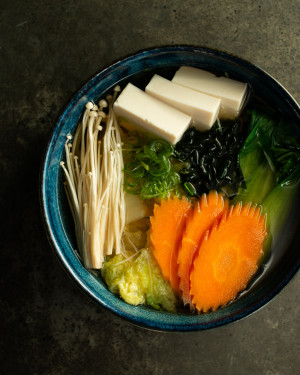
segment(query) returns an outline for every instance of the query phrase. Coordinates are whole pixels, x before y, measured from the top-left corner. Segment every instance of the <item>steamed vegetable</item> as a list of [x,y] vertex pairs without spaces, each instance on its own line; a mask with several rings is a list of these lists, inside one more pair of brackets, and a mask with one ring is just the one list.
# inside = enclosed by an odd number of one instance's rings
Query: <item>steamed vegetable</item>
[[121,254],[113,257],[104,263],[101,273],[111,292],[120,295],[125,302],[133,305],[146,304],[151,306],[156,309],[162,309],[175,312],[177,300],[173,291],[169,283],[165,281],[157,264],[150,251],[146,249],[143,249],[131,259],[127,259]]
[[175,196],[172,200],[171,198],[162,201],[160,205],[156,204],[154,208],[153,216],[150,218],[151,226],[150,236],[153,249],[154,256],[166,280],[170,281],[172,287],[174,291],[179,292],[178,264],[177,263],[178,247],[181,241],[187,218],[191,210],[191,203],[185,198],[180,199]]
[[207,232],[194,261],[190,276],[190,292],[192,296],[192,301],[198,311],[206,312],[210,310],[214,311],[218,308],[225,305],[236,298],[237,294],[246,288],[247,284],[258,268],[259,260],[263,253],[263,243],[266,236],[265,223],[265,217],[261,215],[261,210],[249,204],[243,207],[240,203],[236,206],[232,206],[229,214],[224,216],[219,225],[216,223],[211,230]]
[[[255,163],[256,154],[265,155],[260,157],[261,160],[267,159],[270,165],[270,167],[275,173],[277,184],[289,177],[298,166],[300,159],[300,144],[297,135],[290,124],[286,123],[281,119],[277,119],[256,110],[253,110],[249,112],[251,119],[248,136],[247,137],[240,152],[241,165],[245,178],[245,170],[249,164],[252,164],[252,168],[256,168],[260,163]],[[249,157],[248,161],[244,167],[243,165],[243,159]]]
[[257,204],[261,204],[266,196],[274,189],[275,185],[275,175],[266,159],[260,164],[259,164],[254,172],[246,179],[246,187],[239,189],[239,192],[233,200],[232,203],[235,204],[239,202],[247,203],[248,202],[254,202]]
[[263,201],[262,204],[264,212],[267,214],[267,225],[269,229],[269,234],[266,240],[264,245],[264,249],[265,253],[262,262],[268,256],[272,244],[277,242],[280,238],[280,234],[285,224],[290,212],[293,202],[295,202],[296,197],[299,190],[299,181],[300,171],[296,169],[293,174],[283,181],[276,186],[266,197]]
[[[68,135],[65,145],[66,159],[66,167],[64,162],[60,162],[66,178],[65,188],[75,225],[75,229],[78,247],[86,268],[101,269],[105,256],[113,253],[117,254],[121,252],[121,237],[125,222],[125,210],[123,184],[123,161],[120,134],[118,124],[112,110],[112,103],[120,89],[117,85],[114,91],[114,95],[109,105],[108,116],[103,112],[103,108],[107,107],[107,103],[104,99],[99,102],[100,108],[92,103],[87,103],[83,118],[74,136],[73,144],[69,143],[72,137]],[[105,125],[105,135],[100,134]]]
[[251,122],[248,135],[239,154],[241,168],[245,179],[246,187],[240,190],[234,201],[235,203],[239,201],[248,202],[254,202],[262,205],[264,211],[267,215],[267,223],[269,228],[269,235],[264,247],[266,257],[270,250],[271,244],[276,242],[285,223],[291,208],[292,203],[298,190],[300,178],[300,145],[296,134],[291,125],[256,110],[253,110],[249,112]]
[[219,194],[215,191],[211,191],[208,195],[205,194],[196,202],[192,212],[188,217],[186,226],[178,252],[178,273],[180,280],[179,288],[182,294],[182,299],[184,304],[191,304],[190,287],[190,270],[193,263],[194,256],[198,249],[202,239],[206,231],[211,228],[215,221],[219,220],[224,213],[228,210],[228,200],[223,198],[223,195]]

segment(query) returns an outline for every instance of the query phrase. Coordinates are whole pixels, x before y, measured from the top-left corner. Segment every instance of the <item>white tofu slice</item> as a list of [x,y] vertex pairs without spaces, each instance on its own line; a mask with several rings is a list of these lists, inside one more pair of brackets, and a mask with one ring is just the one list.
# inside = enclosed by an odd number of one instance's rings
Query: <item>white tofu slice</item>
[[151,211],[145,200],[143,200],[136,195],[125,192],[124,194],[126,210],[125,219],[125,224],[129,224],[141,219],[145,217],[147,217],[151,215]]
[[224,77],[218,77],[211,73],[194,67],[183,66],[178,69],[173,78],[172,82],[201,92],[221,99],[220,118],[227,118],[232,119],[237,117],[245,100],[247,89],[247,84],[245,83],[234,80]]
[[145,89],[145,92],[159,99],[175,108],[184,112],[191,116],[193,120],[193,125],[200,130],[209,130],[216,120],[219,112],[221,100],[220,99],[194,90],[177,84],[166,79],[158,75],[155,74]]
[[115,102],[114,107],[115,114],[119,117],[123,117],[129,121],[129,123],[125,122],[121,124],[130,128],[135,128],[138,130],[148,132],[153,134],[168,141],[169,143],[174,144],[178,142],[187,128],[191,125],[192,117],[147,94],[142,90],[130,83],[128,83]]

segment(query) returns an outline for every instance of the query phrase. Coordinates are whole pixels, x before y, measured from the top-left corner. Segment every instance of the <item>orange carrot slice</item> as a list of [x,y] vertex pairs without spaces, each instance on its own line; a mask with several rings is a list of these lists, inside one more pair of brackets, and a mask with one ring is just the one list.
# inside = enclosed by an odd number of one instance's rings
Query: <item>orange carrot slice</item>
[[261,216],[261,209],[249,204],[243,207],[240,203],[235,206],[232,206],[228,214],[223,217],[219,225],[214,225],[212,229],[206,233],[205,237],[200,246],[198,253],[195,258],[190,275],[190,292],[192,296],[192,302],[200,312],[215,311],[217,308],[225,305],[236,297],[239,292],[246,288],[247,284],[258,268],[258,262],[263,253],[263,243],[266,236],[266,224],[265,216]]
[[179,288],[178,265],[177,266],[178,245],[181,240],[187,217],[191,210],[191,204],[186,198],[180,199],[176,197],[162,201],[160,205],[155,204],[154,208],[153,215],[150,219],[151,224],[150,237],[153,249],[154,256],[161,269],[163,275],[171,284],[174,291],[178,292]]
[[216,220],[220,220],[221,216],[227,211],[229,206],[228,199],[224,200],[223,195],[219,194],[215,191],[211,191],[208,195],[204,194],[199,201],[195,204],[192,214],[188,216],[185,233],[183,234],[182,241],[179,247],[178,254],[178,273],[180,280],[179,288],[182,293],[183,304],[191,304],[190,289],[190,269],[192,265],[195,252],[199,247],[202,238],[206,231],[211,228],[211,227]]

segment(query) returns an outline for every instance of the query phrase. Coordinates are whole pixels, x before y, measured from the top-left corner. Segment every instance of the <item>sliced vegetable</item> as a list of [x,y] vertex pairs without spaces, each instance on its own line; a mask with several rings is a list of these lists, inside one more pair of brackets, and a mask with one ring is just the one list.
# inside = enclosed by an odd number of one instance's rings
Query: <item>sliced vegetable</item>
[[185,198],[180,199],[175,196],[174,198],[170,198],[162,201],[160,205],[156,204],[154,208],[154,213],[150,220],[151,222],[151,228],[150,235],[154,256],[158,263],[165,279],[170,281],[172,287],[177,293],[179,289],[178,267],[177,263],[178,247],[181,240],[187,217],[191,211],[191,203]]
[[171,162],[171,157],[173,152],[173,148],[167,141],[160,139],[150,140],[144,135],[138,135],[132,140],[126,143],[124,156],[125,160],[124,175],[125,180],[124,187],[128,193],[139,195],[143,199],[149,199],[158,197],[163,199],[167,198],[170,194],[179,194],[180,181],[180,177],[175,168]]
[[263,243],[266,236],[265,221],[265,216],[261,216],[261,209],[249,204],[243,206],[239,204],[231,207],[229,214],[224,216],[220,223],[213,226],[212,230],[207,232],[194,261],[190,276],[192,301],[198,311],[207,312],[210,310],[214,311],[221,306],[225,305],[236,298],[237,294],[246,288],[247,284],[258,268],[258,262],[263,253]]
[[195,253],[199,247],[202,238],[206,231],[212,226],[215,221],[220,219],[221,217],[228,209],[229,204],[227,199],[224,200],[223,195],[219,194],[215,191],[211,191],[208,195],[204,194],[201,198],[195,205],[192,214],[188,216],[185,233],[184,232],[178,254],[178,273],[180,280],[179,288],[182,293],[182,297],[184,304],[191,304],[190,289],[190,271]]

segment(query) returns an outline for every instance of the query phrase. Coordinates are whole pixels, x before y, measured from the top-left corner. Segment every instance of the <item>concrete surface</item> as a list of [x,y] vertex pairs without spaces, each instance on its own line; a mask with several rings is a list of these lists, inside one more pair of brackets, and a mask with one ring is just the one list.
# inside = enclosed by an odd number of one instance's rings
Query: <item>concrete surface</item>
[[238,55],[262,67],[275,77],[300,101],[299,78],[300,49],[299,44],[300,0],[249,0],[151,1],[51,0],[2,2],[0,9],[0,95],[1,137],[0,159],[1,191],[1,249],[0,374],[59,375],[84,374],[170,374],[295,375],[300,369],[299,308],[299,275],[267,306],[245,320],[209,332],[182,334],[164,334],[138,328],[112,315],[92,302],[65,274],[49,246],[41,220],[38,198],[38,177],[42,154],[55,124],[55,120],[71,95],[94,73],[118,58],[144,48],[169,44],[190,44],[218,48]]

